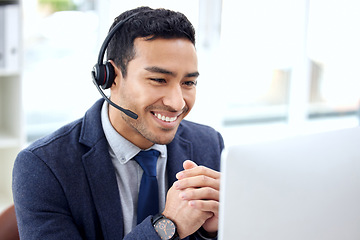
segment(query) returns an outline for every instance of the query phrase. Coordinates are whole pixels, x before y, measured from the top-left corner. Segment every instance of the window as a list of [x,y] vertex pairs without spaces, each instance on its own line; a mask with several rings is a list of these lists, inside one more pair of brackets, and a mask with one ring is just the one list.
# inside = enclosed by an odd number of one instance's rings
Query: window
[[311,0],[309,11],[308,53],[311,64],[311,79],[309,109],[308,114],[309,118],[317,118],[329,116],[338,116],[355,114],[358,110],[360,98],[360,73],[359,69],[360,63],[360,31],[358,25],[360,21],[359,10],[360,12],[360,2],[355,0],[337,1]]
[[360,45],[358,45],[360,35],[356,26],[360,19],[358,14],[360,5],[357,0],[337,1],[313,0],[277,0],[271,1],[263,0],[245,1],[223,0],[220,50],[218,56],[218,94],[215,101],[221,101],[217,109],[224,109],[216,113],[222,115],[223,134],[231,143],[257,140],[332,129],[359,125],[357,114],[360,96],[359,92],[360,86],[358,66]]
[[24,33],[23,96],[26,122],[27,140],[30,142],[39,137],[49,133],[64,124],[82,116],[87,108],[91,106],[98,97],[91,81],[90,72],[97,59],[96,55],[98,39],[98,18],[93,1],[89,0],[77,1],[69,1],[31,0],[23,2],[24,19],[23,24]]

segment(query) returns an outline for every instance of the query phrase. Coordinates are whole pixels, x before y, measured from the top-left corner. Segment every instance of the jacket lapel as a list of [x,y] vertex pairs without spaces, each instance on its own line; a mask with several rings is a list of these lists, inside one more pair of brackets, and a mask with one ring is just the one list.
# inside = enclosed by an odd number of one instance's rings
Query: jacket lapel
[[95,206],[100,220],[102,231],[104,235],[104,239],[119,239],[119,236],[123,236],[123,218],[121,209],[121,205],[114,168],[107,153],[101,150],[101,148],[91,152],[89,155],[83,156],[83,164],[86,172]]
[[191,142],[181,137],[181,124],[176,135],[172,142],[168,145],[167,144],[168,156],[167,165],[168,181],[169,187],[171,187],[173,183],[177,180],[175,176],[177,173],[183,170],[183,165],[182,163],[186,160],[192,160],[193,158],[193,151]]
[[107,141],[103,132],[100,117],[101,107],[103,101],[99,101],[86,113],[81,134],[80,142],[90,147],[90,151],[83,155],[82,161],[87,177],[97,213],[99,217],[103,234],[105,239],[121,239],[124,233],[123,224],[123,218],[119,193],[116,179],[115,170],[112,164],[109,154]]

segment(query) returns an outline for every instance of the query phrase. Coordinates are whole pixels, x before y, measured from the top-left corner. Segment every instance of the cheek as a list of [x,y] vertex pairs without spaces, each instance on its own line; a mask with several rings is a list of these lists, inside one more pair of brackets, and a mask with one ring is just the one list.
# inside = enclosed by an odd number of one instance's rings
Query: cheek
[[[131,80],[125,80],[127,81],[123,84],[121,86],[119,93],[121,98],[129,104],[133,105],[137,105],[142,102],[144,102],[144,100],[147,96],[146,89],[141,85],[137,83],[134,79],[129,79]],[[130,85],[129,81],[133,81]]]
[[186,103],[190,110],[193,106],[194,106],[196,98],[196,88],[190,91],[186,92],[183,94],[184,98],[184,99]]
[[[158,102],[161,97],[161,93],[157,90],[151,89],[153,88],[147,87],[149,88],[139,88],[135,90],[135,94],[132,96],[130,96],[132,101],[139,105],[140,105],[145,108]],[[137,97],[132,97],[135,96]]]

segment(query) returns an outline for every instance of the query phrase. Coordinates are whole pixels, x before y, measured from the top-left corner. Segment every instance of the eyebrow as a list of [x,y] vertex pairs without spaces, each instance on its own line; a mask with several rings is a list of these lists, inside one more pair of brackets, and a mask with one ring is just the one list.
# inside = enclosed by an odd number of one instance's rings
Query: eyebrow
[[[145,67],[145,71],[146,70],[153,73],[159,73],[169,75],[174,77],[177,75],[173,72],[159,67],[153,66],[151,67]],[[198,77],[200,75],[199,72],[196,71],[196,72],[186,74],[186,76],[184,77],[190,78],[194,77]]]

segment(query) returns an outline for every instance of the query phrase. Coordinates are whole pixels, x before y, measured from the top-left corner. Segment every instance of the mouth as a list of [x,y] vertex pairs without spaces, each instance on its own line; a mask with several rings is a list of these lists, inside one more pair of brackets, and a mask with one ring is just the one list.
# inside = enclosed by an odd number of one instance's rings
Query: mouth
[[158,119],[165,122],[170,123],[175,122],[178,118],[178,116],[166,116],[159,113],[154,113],[153,111],[153,115]]

